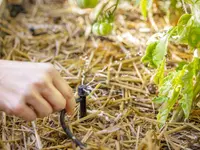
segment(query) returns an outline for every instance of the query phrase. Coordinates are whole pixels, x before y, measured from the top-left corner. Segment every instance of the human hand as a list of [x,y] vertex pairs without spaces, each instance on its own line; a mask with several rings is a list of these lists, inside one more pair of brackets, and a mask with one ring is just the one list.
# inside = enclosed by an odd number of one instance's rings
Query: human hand
[[52,65],[44,63],[19,62],[15,61],[10,61],[0,60],[0,110],[10,115],[14,115],[29,121],[35,120],[37,117],[42,118],[54,112],[59,111],[65,108],[70,116],[73,112],[76,104],[73,95],[73,91],[65,81],[53,67]]

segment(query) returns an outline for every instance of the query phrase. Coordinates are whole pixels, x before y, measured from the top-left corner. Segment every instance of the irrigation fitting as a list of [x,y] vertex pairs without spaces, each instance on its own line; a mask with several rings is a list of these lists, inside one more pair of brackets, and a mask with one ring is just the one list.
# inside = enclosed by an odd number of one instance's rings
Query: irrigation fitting
[[80,118],[82,118],[86,116],[87,114],[86,104],[86,100],[87,92],[86,94],[87,87],[84,85],[82,85],[78,87],[78,92],[79,98],[76,100],[77,104],[79,101],[80,105]]
[[[80,85],[78,88],[78,93],[79,97],[80,98],[76,99],[76,103],[80,103],[80,109],[79,114],[80,112],[80,118],[82,118],[86,116],[87,115],[86,102],[87,93],[86,90],[87,92],[87,87],[84,85]],[[75,144],[81,148],[85,148],[87,146],[85,145],[81,142],[81,141],[76,138],[67,126],[65,122],[65,115],[66,111],[67,110],[63,109],[60,114],[60,122],[63,129],[66,134]]]

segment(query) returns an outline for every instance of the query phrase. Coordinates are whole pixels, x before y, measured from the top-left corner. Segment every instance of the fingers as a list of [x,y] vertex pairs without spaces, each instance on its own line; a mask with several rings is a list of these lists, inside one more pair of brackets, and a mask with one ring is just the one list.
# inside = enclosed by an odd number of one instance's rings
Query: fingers
[[30,105],[34,108],[37,115],[37,116],[41,118],[46,116],[52,113],[52,112],[59,111],[65,108],[66,108],[68,114],[71,115],[73,114],[75,107],[76,104],[74,99],[73,98],[73,94],[72,90],[66,82],[55,72],[53,73],[55,74],[49,74],[39,82],[33,84],[32,93],[27,96],[26,97],[26,103]]
[[35,120],[37,116],[33,109],[32,109],[25,104],[21,104],[19,105],[12,110],[11,110],[10,114],[16,115],[17,116],[25,120],[30,121]]
[[35,112],[36,113],[38,118],[42,118],[47,116],[53,112],[53,110],[50,104],[35,90],[32,90],[32,91],[31,95],[26,96],[25,99],[26,104],[32,106],[34,108]]
[[41,82],[37,82],[33,84],[32,92],[30,95],[33,97],[27,97],[28,101],[27,102],[33,106],[36,109],[37,113],[40,117],[44,117],[52,113],[52,112],[59,111],[65,108],[66,102],[66,101],[61,93],[56,89],[52,83],[52,80],[50,76],[48,74]]
[[12,114],[23,118],[26,120],[33,120],[37,117],[43,118],[47,116],[53,112],[61,110],[66,108],[68,114],[72,114],[74,111],[76,103],[74,99],[73,92],[69,86],[56,70],[53,65],[44,63],[39,63],[8,61],[4,61],[0,60],[1,74],[2,79],[0,83],[0,110],[5,110],[8,114]]
[[63,78],[62,79],[57,71],[53,71],[55,72],[52,72],[52,77],[54,78],[52,78],[54,86],[57,88],[55,89],[58,89],[65,99],[66,100],[66,104],[65,107],[68,114],[71,115],[73,114],[76,104],[73,94],[73,90],[71,88],[66,82]]
[[62,94],[55,88],[53,84],[49,83],[48,83],[47,87],[40,91],[42,96],[47,100],[53,109],[54,113],[55,111],[59,111],[65,108],[66,102],[66,101]]

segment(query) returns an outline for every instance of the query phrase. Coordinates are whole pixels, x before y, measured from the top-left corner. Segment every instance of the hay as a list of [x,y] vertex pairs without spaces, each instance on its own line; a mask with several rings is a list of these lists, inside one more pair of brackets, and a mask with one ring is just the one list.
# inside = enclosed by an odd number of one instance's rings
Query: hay
[[[0,21],[0,30],[4,32],[5,36],[0,39],[2,44],[1,51],[1,59],[40,62],[51,62],[69,84],[73,88],[77,96],[77,87],[82,83],[88,85],[91,91],[87,98],[87,103],[88,115],[84,118],[78,119],[78,105],[76,112],[70,119],[70,126],[75,136],[92,149],[104,150],[106,149],[127,150],[138,149],[142,150],[157,149],[183,149],[187,148],[196,149],[200,148],[200,141],[199,110],[194,110],[191,115],[189,123],[166,123],[165,127],[160,130],[158,126],[159,122],[156,120],[157,106],[154,105],[151,100],[158,91],[151,81],[153,70],[143,65],[140,61],[141,56],[144,54],[146,42],[156,29],[161,29],[166,25],[165,20],[157,15],[148,22],[141,20],[139,11],[128,3],[122,3],[117,11],[116,22],[116,26],[113,34],[107,37],[97,37],[90,34],[91,27],[89,17],[91,10],[82,10],[77,8],[75,4],[70,1],[64,4],[38,4],[29,6],[28,14],[20,14],[15,19],[9,18]],[[60,125],[58,112],[43,119],[38,119],[33,123],[26,122],[16,117],[6,116],[3,112],[1,118],[1,139],[0,147],[7,149],[41,149],[45,150],[56,149],[76,149],[74,144],[67,138]],[[182,59],[190,59],[191,55],[176,50],[180,47],[171,46],[169,59],[169,67]]]

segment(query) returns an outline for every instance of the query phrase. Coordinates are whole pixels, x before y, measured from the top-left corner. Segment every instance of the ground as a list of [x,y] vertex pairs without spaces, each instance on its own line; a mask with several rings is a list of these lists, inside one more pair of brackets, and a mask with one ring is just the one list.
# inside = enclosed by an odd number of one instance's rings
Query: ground
[[[78,119],[78,104],[76,113],[70,119],[69,124],[75,136],[92,149],[115,149],[130,150],[135,149],[139,150],[174,149],[200,149],[200,130],[199,111],[197,110],[192,113],[188,122],[168,123],[162,128],[159,128],[159,124],[156,119],[156,115],[158,111],[158,107],[152,103],[152,99],[158,92],[151,79],[155,71],[141,63],[141,57],[145,52],[146,42],[152,34],[168,25],[167,19],[158,14],[146,22],[142,18],[138,9],[127,3],[121,4],[117,11],[114,31],[111,35],[104,37],[95,36],[90,32],[91,28],[89,16],[92,10],[82,10],[70,1],[65,3],[65,5],[57,4],[33,5],[29,6],[28,12],[24,14],[20,14],[15,18],[8,18],[0,21],[0,29],[6,34],[4,38],[0,38],[2,48],[1,55],[1,59],[40,62],[49,62],[53,64],[74,90],[76,98],[77,96],[77,87],[81,84],[86,84],[91,91],[87,98],[87,104],[88,114],[86,118]],[[75,149],[75,145],[66,136],[60,125],[58,112],[43,119],[38,119],[34,122],[30,123],[13,116],[7,116],[2,112],[1,119],[1,147],[7,149],[46,149]],[[170,46],[171,58],[168,65],[172,67],[181,58],[187,59],[191,58],[189,54],[179,51],[180,47]]]

